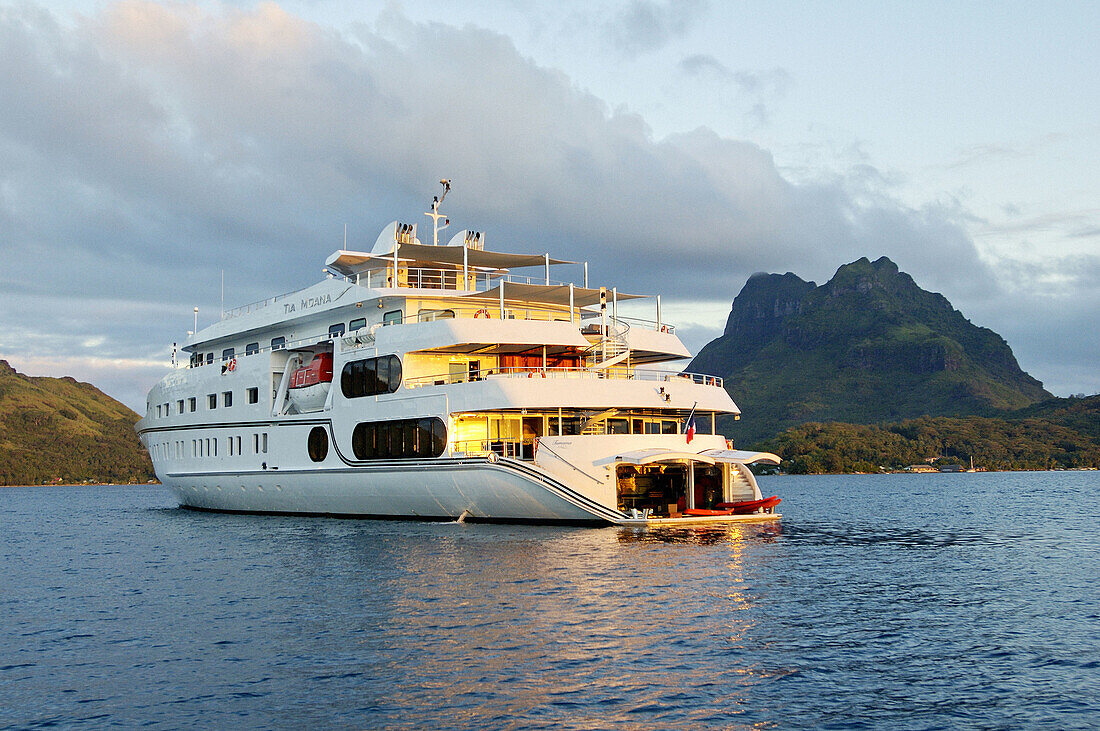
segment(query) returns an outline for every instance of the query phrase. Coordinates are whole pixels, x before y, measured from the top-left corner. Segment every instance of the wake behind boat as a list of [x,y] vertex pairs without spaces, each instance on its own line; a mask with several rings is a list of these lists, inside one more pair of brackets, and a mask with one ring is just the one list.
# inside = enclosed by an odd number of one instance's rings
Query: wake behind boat
[[672,326],[662,321],[658,295],[653,320],[619,316],[619,302],[640,297],[588,284],[586,263],[582,282],[551,280],[551,270],[577,264],[548,256],[488,251],[483,233],[465,230],[439,246],[439,206],[451,186],[444,180],[444,193],[432,203],[433,244],[420,242],[415,224],[389,223],[369,251],[336,250],[326,261],[327,278],[311,287],[224,312],[220,321],[192,335],[184,348],[190,362],[166,375],[149,393],[146,415],[135,425],[159,477],[185,507],[209,510],[451,520],[651,525],[777,520],[777,498],[764,499],[748,464],[780,462],[776,455],[734,450],[714,428],[717,415],[740,413],[718,377],[651,368],[690,356]]

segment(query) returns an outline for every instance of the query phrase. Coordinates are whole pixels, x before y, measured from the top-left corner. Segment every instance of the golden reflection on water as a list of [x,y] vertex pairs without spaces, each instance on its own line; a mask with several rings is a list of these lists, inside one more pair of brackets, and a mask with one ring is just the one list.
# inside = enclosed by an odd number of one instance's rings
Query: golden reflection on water
[[[778,525],[743,524],[686,528],[542,530],[460,526],[404,550],[400,568],[370,590],[386,596],[382,630],[403,648],[422,648],[422,652],[393,659],[392,672],[407,674],[409,683],[385,702],[422,708],[426,691],[435,705],[447,704],[458,726],[519,717],[559,721],[568,717],[570,728],[651,727],[668,707],[690,715],[693,698],[713,714],[717,703],[728,727],[749,727],[734,720],[751,705],[755,686],[776,674],[745,657],[764,642],[753,584],[769,559],[759,548],[781,534]],[[375,553],[363,560],[385,561],[388,557]],[[637,725],[638,713],[651,720]]]
[[769,542],[782,535],[782,528],[778,520],[764,524],[736,523],[681,527],[660,526],[645,528],[619,528],[619,541],[625,543],[639,542],[658,543],[682,543],[702,545],[712,545],[727,542],[736,544],[747,539],[759,540]]

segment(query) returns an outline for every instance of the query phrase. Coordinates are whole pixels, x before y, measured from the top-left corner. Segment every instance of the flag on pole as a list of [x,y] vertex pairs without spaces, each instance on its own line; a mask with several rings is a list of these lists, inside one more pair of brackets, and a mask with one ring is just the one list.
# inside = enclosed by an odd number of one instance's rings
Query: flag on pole
[[693,407],[685,423],[686,441],[689,445],[694,437],[696,431],[696,427],[694,415],[697,404],[697,401],[693,406]]

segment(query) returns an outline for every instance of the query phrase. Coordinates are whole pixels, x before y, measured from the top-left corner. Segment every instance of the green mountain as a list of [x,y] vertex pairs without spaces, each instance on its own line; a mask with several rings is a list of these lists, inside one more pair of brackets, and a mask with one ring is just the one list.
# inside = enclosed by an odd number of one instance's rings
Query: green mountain
[[29,377],[14,370],[6,361],[0,360],[0,485],[25,485],[59,481],[67,483],[88,481],[110,483],[144,482],[154,478],[151,462],[132,428],[140,417],[130,409],[106,395],[90,384],[78,382],[72,378]]
[[742,421],[720,421],[721,430],[741,445],[752,445],[793,426],[809,422],[886,423],[928,416],[994,416],[1052,398],[1039,382],[1021,370],[1006,341],[991,330],[974,326],[941,295],[922,289],[885,256],[872,263],[865,257],[839,268],[831,280],[820,286],[791,274],[758,274],[750,278],[734,301],[723,335],[704,347],[687,370],[721,376],[744,415]]

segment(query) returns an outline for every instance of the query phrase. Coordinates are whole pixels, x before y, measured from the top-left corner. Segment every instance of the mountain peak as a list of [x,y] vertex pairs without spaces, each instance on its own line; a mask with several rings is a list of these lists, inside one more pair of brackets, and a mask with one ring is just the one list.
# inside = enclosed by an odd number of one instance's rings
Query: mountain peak
[[723,335],[703,348],[688,370],[723,376],[727,389],[746,414],[743,422],[725,427],[738,438],[761,439],[800,422],[836,420],[869,423],[929,415],[991,414],[999,410],[1021,408],[1049,396],[1042,384],[1021,370],[1007,343],[993,331],[973,325],[941,295],[923,290],[889,258],[862,258],[839,267],[828,283],[818,286],[791,273],[753,275],[735,298]]
[[900,271],[896,263],[884,256],[871,263],[867,257],[863,257],[853,262],[841,266],[827,284],[830,296],[839,297],[851,294],[863,295],[878,290],[895,295],[920,291],[911,276]]
[[815,282],[807,282],[791,272],[782,275],[758,273],[749,278],[742,290],[734,300],[725,330],[726,335],[734,334],[751,341],[759,340],[781,325],[786,318],[800,311],[801,300],[816,287]]

